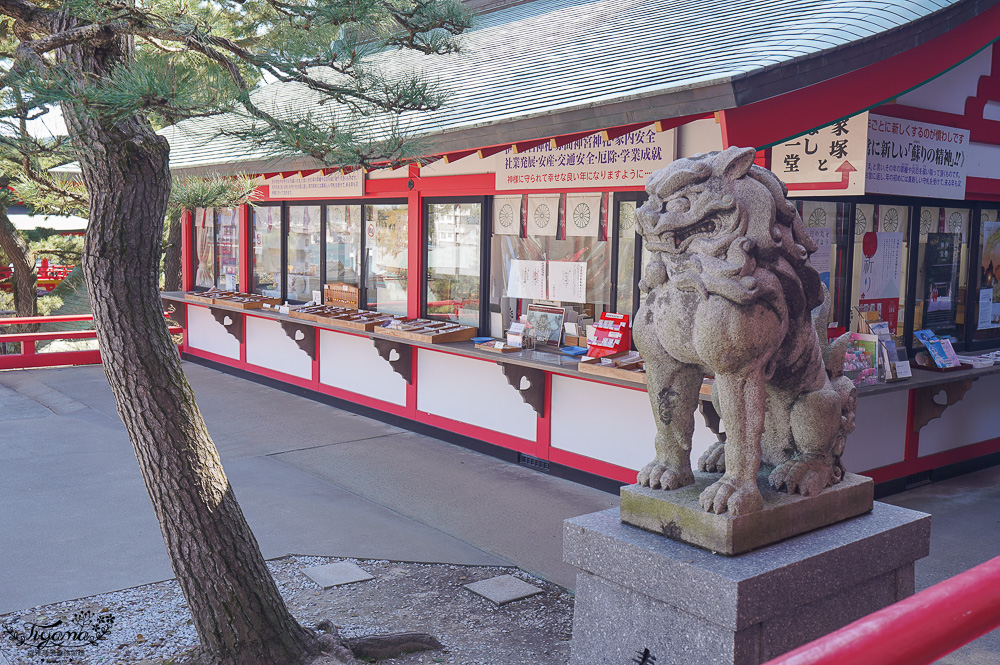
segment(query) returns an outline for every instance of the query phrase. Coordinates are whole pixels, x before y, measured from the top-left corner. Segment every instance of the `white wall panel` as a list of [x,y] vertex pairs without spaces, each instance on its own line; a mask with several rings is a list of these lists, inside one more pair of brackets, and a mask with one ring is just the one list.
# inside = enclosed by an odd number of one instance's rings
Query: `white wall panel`
[[523,401],[518,391],[511,387],[497,363],[418,348],[417,395],[418,410],[532,441],[537,440],[537,413]]
[[842,460],[848,472],[859,473],[903,461],[905,454],[905,445],[908,390],[869,396],[859,399],[856,417],[856,429],[848,438],[845,451]]
[[699,153],[704,153],[723,149],[721,126],[713,117],[690,122],[677,128],[677,157],[689,157]]
[[[655,454],[654,441],[656,430],[647,392],[563,376],[553,375],[551,447],[563,450],[624,467],[637,470],[653,459]],[[698,459],[717,439],[705,424],[701,414],[695,414],[695,431],[692,444],[692,466],[696,465]]]
[[320,383],[405,407],[407,383],[400,375],[393,371],[389,363],[378,355],[371,339],[364,337],[325,330],[319,330]]
[[[229,358],[239,360],[240,356],[240,343],[213,316],[207,307],[185,304],[187,312],[187,321],[188,343],[191,347]],[[231,311],[228,315],[235,320],[241,319],[242,315]]]
[[278,321],[247,315],[245,325],[246,359],[247,363],[305,379],[312,379],[312,359],[285,332]]
[[938,77],[897,98],[899,104],[955,114],[963,115],[965,102],[967,97],[976,95],[979,76],[990,75],[992,48],[987,48],[973,57]]
[[[988,376],[975,381],[962,400],[945,410],[942,416],[929,422],[920,432],[919,447],[919,456],[924,456],[1000,437],[1000,401],[997,397],[1000,386],[1000,377]],[[943,394],[939,401],[944,402]]]

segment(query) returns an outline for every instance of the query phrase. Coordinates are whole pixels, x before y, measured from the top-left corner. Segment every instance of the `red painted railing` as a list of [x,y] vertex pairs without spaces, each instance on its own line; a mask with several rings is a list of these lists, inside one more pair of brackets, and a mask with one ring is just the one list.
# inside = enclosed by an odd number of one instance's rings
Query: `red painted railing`
[[869,615],[836,631],[770,661],[766,665],[929,665],[949,653],[1000,626],[1000,556]]
[[[96,339],[96,330],[82,330],[80,331],[67,331],[0,334],[0,370],[92,364],[101,364],[101,356],[98,350],[83,350],[37,353],[36,343],[42,341],[81,339]],[[13,325],[92,321],[92,314],[58,316],[9,318],[0,318],[0,327]],[[4,344],[17,343],[21,344],[21,353],[3,354]],[[169,328],[171,333],[181,333],[183,328],[173,326]]]

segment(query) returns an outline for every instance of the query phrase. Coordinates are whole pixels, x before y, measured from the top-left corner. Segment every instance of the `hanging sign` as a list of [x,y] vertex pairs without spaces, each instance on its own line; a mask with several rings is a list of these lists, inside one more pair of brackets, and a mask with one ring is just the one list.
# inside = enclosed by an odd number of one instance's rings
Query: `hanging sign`
[[865,183],[867,113],[862,113],[786,141],[772,147],[771,170],[788,186],[789,196],[846,195],[863,194]]
[[527,237],[540,236],[556,236],[558,225],[560,195],[546,195],[542,196],[528,195],[527,224]]
[[887,322],[892,334],[896,334],[900,289],[902,258],[903,232],[869,232],[864,234],[862,245],[862,257],[859,307],[861,311],[877,311],[881,320]]
[[595,194],[568,194],[566,200],[566,237],[589,237],[594,238],[598,237],[601,219],[600,208],[602,196],[599,192]]
[[521,227],[521,195],[494,196],[493,205],[493,231],[495,235],[519,235]]
[[324,176],[321,170],[306,177],[295,175],[285,178],[277,177],[263,181],[269,188],[269,199],[310,199],[348,197],[360,197],[364,195],[364,170],[356,169],[345,175],[339,171]]
[[673,130],[657,132],[651,125],[606,142],[600,132],[557,148],[548,142],[517,154],[511,148],[497,158],[496,189],[562,189],[578,187],[593,188],[611,186],[644,186],[647,177],[654,171],[668,165],[674,158]]
[[964,199],[965,195],[970,134],[969,130],[870,114],[868,120],[866,193],[876,193],[954,199]]

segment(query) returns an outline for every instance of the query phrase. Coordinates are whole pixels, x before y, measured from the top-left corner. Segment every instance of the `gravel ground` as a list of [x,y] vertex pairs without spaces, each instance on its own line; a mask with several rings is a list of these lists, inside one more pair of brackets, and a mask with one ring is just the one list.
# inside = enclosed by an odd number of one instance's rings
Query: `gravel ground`
[[[302,556],[290,556],[268,564],[292,613],[305,625],[311,627],[326,619],[334,623],[344,637],[412,631],[431,633],[445,646],[443,651],[429,651],[378,662],[387,665],[442,663],[474,665],[564,665],[569,657],[573,599],[564,589],[512,568],[424,564]],[[0,634],[0,665],[41,665],[45,663],[84,665],[169,665],[174,657],[198,642],[186,603],[175,581],[164,582],[31,609],[0,616],[5,634]],[[58,649],[17,644],[14,637],[27,635],[31,628],[25,624],[49,625],[63,619],[60,629],[77,624],[92,633],[108,630],[95,644]],[[543,590],[542,594],[500,606],[465,589],[462,585],[506,574],[513,575]],[[301,572],[303,568],[344,560],[352,561],[376,578],[324,591]]]

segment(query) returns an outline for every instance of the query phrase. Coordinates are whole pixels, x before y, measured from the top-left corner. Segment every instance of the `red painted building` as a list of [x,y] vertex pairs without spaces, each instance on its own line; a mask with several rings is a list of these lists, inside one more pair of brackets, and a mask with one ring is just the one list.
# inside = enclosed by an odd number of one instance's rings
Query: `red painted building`
[[[913,352],[912,331],[926,329],[951,338],[960,354],[999,348],[1000,344],[1000,201],[1000,6],[995,2],[786,2],[751,0],[736,10],[699,3],[587,2],[538,0],[489,10],[466,38],[466,53],[435,60],[435,72],[454,93],[444,109],[409,120],[426,147],[425,163],[392,170],[323,169],[305,158],[272,159],[215,132],[227,119],[192,120],[167,130],[175,174],[252,173],[261,175],[260,201],[234,210],[196,210],[185,219],[185,291],[220,286],[303,302],[329,282],[357,285],[362,308],[473,324],[482,335],[500,337],[531,301],[557,301],[580,317],[635,310],[644,253],[632,219],[647,175],[675,158],[737,145],[758,148],[758,160],[785,180],[821,250],[811,258],[830,286],[837,324],[855,330],[859,310],[877,309]],[[281,314],[184,302],[184,357],[211,363],[525,463],[594,483],[631,480],[652,454],[653,425],[643,384],[580,373],[573,357],[538,351],[500,355],[474,349],[473,343],[388,345],[379,335],[293,321]],[[1000,414],[991,397],[1000,380],[989,368],[947,375],[915,369],[910,381],[862,387],[857,426],[844,458],[848,469],[898,483],[1000,460]],[[695,456],[715,439],[698,417]],[[308,104],[293,87],[270,86],[269,93]],[[931,402],[946,383],[951,406],[941,411]],[[576,289],[556,282],[555,275],[574,275]]]

